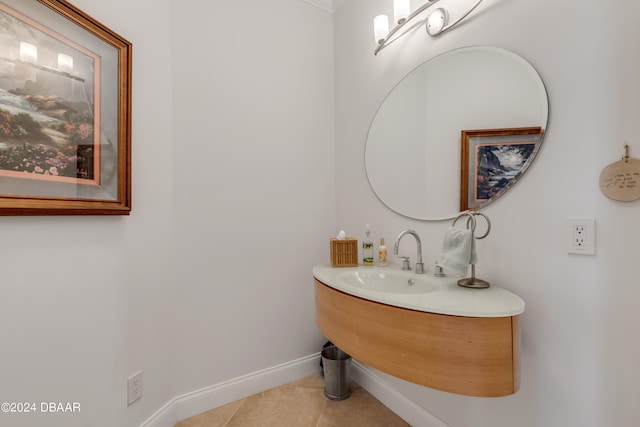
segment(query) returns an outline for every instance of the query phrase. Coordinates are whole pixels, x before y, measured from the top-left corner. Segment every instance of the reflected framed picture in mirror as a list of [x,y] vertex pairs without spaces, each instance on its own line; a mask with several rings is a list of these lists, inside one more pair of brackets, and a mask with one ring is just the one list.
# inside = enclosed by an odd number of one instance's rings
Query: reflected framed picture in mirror
[[0,215],[128,215],[131,209],[131,116],[132,44],[65,0],[1,0],[0,8]]
[[542,127],[522,127],[520,128],[509,128],[466,130],[461,131],[461,168],[460,211],[473,210],[478,209],[488,202],[500,196],[510,189],[531,164],[539,149],[543,135]]

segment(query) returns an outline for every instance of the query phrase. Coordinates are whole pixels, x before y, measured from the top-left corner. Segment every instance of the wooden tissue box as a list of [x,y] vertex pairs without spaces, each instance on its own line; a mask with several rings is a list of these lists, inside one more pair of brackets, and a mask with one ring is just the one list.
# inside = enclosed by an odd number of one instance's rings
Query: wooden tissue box
[[358,242],[356,238],[348,237],[342,240],[332,238],[330,243],[331,261],[333,267],[349,267],[358,266]]

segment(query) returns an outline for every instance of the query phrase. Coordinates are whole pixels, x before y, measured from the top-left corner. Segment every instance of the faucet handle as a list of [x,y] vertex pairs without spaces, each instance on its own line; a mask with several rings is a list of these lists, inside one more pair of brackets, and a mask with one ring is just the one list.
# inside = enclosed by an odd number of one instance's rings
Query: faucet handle
[[410,257],[406,256],[398,256],[398,258],[402,258],[403,259],[403,263],[402,270],[411,270],[410,263]]

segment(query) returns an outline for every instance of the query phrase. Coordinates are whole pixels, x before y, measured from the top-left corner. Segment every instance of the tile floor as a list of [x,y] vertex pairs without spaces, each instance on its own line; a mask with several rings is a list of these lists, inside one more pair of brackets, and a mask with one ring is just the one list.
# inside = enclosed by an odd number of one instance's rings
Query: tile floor
[[324,380],[319,373],[228,404],[179,422],[175,427],[344,427],[383,427],[410,426],[408,424],[359,386],[353,383],[351,396],[341,401],[331,401],[324,396]]

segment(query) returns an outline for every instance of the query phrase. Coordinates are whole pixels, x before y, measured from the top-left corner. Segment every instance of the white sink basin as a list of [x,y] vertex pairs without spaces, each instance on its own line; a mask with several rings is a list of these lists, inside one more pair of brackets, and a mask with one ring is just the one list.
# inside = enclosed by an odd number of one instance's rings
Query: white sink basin
[[327,265],[315,265],[313,269],[313,275],[316,280],[339,291],[358,297],[393,306],[440,314],[475,317],[501,317],[517,315],[523,312],[525,307],[524,301],[512,293],[493,284],[487,289],[474,289],[457,286],[458,276],[434,277],[433,272],[427,271],[423,274],[417,274],[413,271],[404,271],[398,266],[391,265],[386,267],[366,266],[333,268]]
[[436,282],[429,280],[429,276],[413,274],[407,272],[379,269],[372,271],[356,271],[346,272],[340,275],[339,279],[349,285],[376,292],[399,294],[422,294],[432,292],[438,290],[441,286]]

